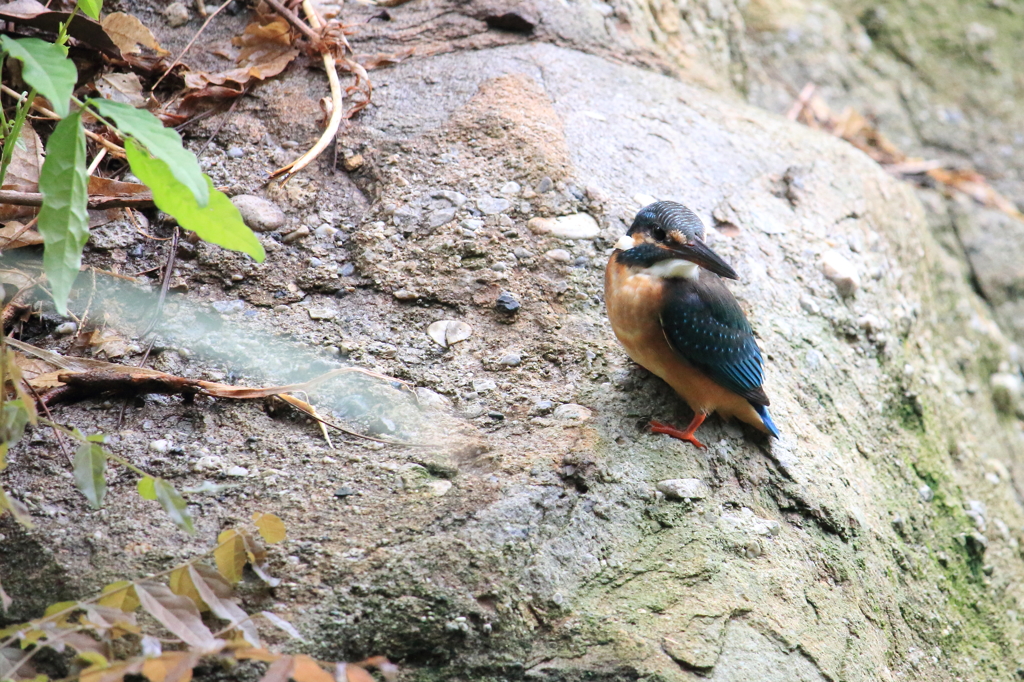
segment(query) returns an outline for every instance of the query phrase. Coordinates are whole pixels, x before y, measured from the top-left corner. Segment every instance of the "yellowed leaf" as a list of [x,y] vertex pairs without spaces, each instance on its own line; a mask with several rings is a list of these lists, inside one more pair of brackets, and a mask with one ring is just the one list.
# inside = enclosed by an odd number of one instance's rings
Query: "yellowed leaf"
[[255,524],[264,540],[270,544],[275,544],[286,539],[287,532],[284,522],[275,514],[255,512],[252,517]]
[[248,559],[245,540],[242,534],[235,529],[228,529],[218,534],[218,547],[213,553],[219,573],[233,585],[241,580],[244,567]]
[[194,652],[172,651],[164,653],[158,657],[147,659],[142,666],[141,673],[152,682],[189,682],[192,677],[192,669],[199,658]]
[[267,662],[272,662],[278,660],[282,655],[276,654],[264,648],[259,648],[253,647],[237,650],[234,654],[235,658],[242,660],[250,659]]
[[140,45],[150,48],[160,55],[167,55],[167,51],[162,49],[152,32],[137,17],[121,12],[113,12],[104,17],[101,24],[103,29],[123,54],[135,54],[140,52]]
[[202,599],[192,580],[187,566],[173,570],[169,577],[169,587],[174,594],[183,596],[193,601],[193,602],[201,612],[209,611],[209,607]]
[[101,606],[118,609],[129,613],[134,611],[139,606],[139,602],[134,590],[134,584],[129,581],[119,581],[105,586],[102,591],[104,596],[97,601]]

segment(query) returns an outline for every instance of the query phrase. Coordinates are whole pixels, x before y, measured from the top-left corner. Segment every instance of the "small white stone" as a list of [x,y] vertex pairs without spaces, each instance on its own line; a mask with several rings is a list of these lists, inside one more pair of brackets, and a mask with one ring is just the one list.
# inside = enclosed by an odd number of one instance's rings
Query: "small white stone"
[[600,235],[600,228],[596,220],[587,213],[579,213],[570,215],[553,218],[534,217],[528,221],[527,227],[536,234],[548,234],[565,240],[586,239],[593,239]]
[[686,478],[682,479],[670,479],[661,481],[657,483],[657,489],[667,496],[665,497],[676,499],[703,499],[708,496],[709,490],[705,484],[700,479],[692,478]]
[[78,329],[77,323],[73,321],[69,321],[61,324],[55,329],[55,334],[63,336],[70,335],[76,333]]
[[427,332],[429,337],[442,347],[447,348],[454,344],[468,339],[472,334],[472,327],[464,322],[453,320],[441,320],[433,323],[428,327]]
[[592,415],[592,411],[583,406],[576,404],[569,403],[560,405],[555,408],[552,416],[556,419],[571,421],[587,421]]
[[224,467],[225,463],[222,457],[214,455],[207,455],[202,457],[193,464],[193,470],[197,472],[212,471],[221,471]]
[[149,449],[155,452],[162,454],[168,453],[172,446],[171,441],[164,439],[159,439],[150,442]]
[[572,256],[567,250],[561,249],[553,249],[545,252],[545,257],[554,262],[568,262],[572,260]]
[[245,477],[249,475],[249,471],[245,467],[237,466],[233,466],[226,471],[225,474],[230,477]]
[[174,2],[167,6],[163,11],[164,18],[170,27],[175,28],[183,25],[189,21],[190,16],[187,8],[182,2]]
[[334,320],[338,315],[338,311],[326,308],[311,308],[307,311],[311,320]]
[[426,492],[435,497],[439,497],[444,495],[450,491],[453,485],[451,481],[442,479],[425,483],[422,488]]
[[826,277],[835,284],[840,294],[845,297],[852,296],[860,286],[860,279],[855,265],[836,251],[829,251],[822,255],[822,270]]
[[494,390],[497,388],[496,382],[489,379],[477,379],[472,382],[474,391],[478,393],[483,393]]

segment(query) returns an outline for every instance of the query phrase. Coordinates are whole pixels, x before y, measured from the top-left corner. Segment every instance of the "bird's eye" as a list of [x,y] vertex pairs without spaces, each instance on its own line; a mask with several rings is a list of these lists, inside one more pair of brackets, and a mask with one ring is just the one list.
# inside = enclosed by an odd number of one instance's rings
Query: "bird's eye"
[[651,234],[654,239],[659,242],[664,242],[667,236],[665,230],[659,227],[656,227],[651,230]]

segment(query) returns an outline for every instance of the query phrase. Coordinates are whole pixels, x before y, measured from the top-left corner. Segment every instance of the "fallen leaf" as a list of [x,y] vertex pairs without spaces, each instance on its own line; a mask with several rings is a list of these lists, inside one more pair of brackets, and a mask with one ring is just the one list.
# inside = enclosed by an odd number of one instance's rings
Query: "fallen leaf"
[[95,81],[96,88],[104,98],[124,103],[137,108],[145,106],[146,100],[142,92],[142,85],[138,76],[134,73],[121,74],[115,73],[110,73],[102,76]]
[[30,192],[37,191],[40,172],[44,158],[42,142],[30,123],[26,121],[23,125],[20,136],[15,145],[11,161],[4,179],[3,189],[11,189]]
[[393,53],[380,53],[358,57],[357,60],[367,71],[393,65],[399,63],[409,57],[414,53],[414,48],[410,47]]
[[285,19],[275,15],[264,23],[254,22],[247,26],[242,36],[232,39],[232,43],[241,50],[236,61],[237,67],[223,72],[212,74],[200,71],[186,74],[185,83],[188,88],[199,90],[211,84],[220,85],[230,82],[244,85],[254,79],[263,80],[279,74],[300,52],[292,47],[291,27]]
[[152,32],[135,16],[121,12],[113,12],[104,17],[101,23],[103,29],[123,55],[141,53],[140,45],[151,49],[161,56],[169,53],[162,49]]
[[39,245],[43,243],[43,239],[36,230],[32,229],[25,230],[25,225],[17,221],[9,221],[4,224],[0,231],[0,250],[15,249],[27,246]]
[[287,534],[284,522],[277,516],[273,514],[257,512],[253,514],[253,520],[259,531],[261,536],[270,544],[275,544],[284,540]]

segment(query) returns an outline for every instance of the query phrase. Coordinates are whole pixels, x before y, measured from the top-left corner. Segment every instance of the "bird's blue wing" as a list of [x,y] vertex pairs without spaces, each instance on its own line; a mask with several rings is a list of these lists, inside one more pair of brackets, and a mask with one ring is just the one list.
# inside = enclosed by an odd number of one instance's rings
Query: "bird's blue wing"
[[719,279],[710,273],[702,272],[697,282],[680,279],[672,280],[666,291],[666,298],[661,315],[661,324],[669,345],[684,359],[708,375],[713,381],[745,398],[755,405],[769,405],[769,400],[761,387],[763,383],[762,358],[749,324],[741,308]]

